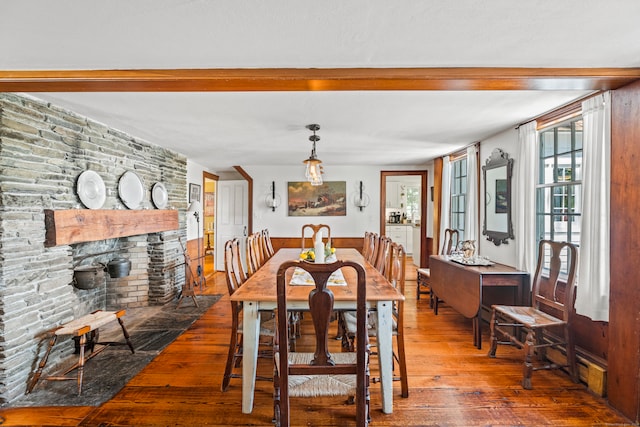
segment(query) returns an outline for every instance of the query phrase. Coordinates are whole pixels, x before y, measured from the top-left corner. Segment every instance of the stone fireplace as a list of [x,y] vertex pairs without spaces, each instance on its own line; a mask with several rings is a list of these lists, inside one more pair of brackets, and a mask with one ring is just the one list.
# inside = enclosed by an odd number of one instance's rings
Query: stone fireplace
[[[0,200],[0,331],[2,342],[0,349],[0,404],[8,404],[23,394],[44,350],[46,332],[58,325],[99,309],[115,309],[167,304],[175,299],[184,281],[184,273],[182,244],[186,245],[185,213],[186,209],[186,157],[137,139],[120,131],[44,102],[18,94],[2,93],[0,97]],[[107,274],[104,284],[91,289],[80,289],[73,284],[74,270],[79,266],[107,263],[117,256],[131,260],[131,271],[126,277],[112,278]],[[101,209],[85,209],[76,193],[76,180],[86,170],[96,171],[105,183],[107,199]],[[72,218],[98,221],[93,225],[84,225],[91,238],[51,241],[51,216],[66,214]],[[146,197],[141,210],[128,210],[119,198],[118,180],[126,171],[134,171],[144,183]],[[151,185],[162,182],[167,189],[169,204],[164,210],[155,209],[150,198]],[[56,351],[50,355],[48,369],[73,355],[74,345],[56,344]],[[154,230],[159,218],[170,218],[173,225]],[[115,226],[122,219],[135,222],[124,232]],[[55,231],[59,231],[60,223],[55,220]],[[94,233],[103,227],[107,232]]]

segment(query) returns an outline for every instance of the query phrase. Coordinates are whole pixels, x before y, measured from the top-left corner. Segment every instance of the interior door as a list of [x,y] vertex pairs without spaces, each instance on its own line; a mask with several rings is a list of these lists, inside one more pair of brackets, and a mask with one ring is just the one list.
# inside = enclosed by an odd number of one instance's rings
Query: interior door
[[[215,251],[216,261],[216,269],[220,271],[224,270],[224,245],[226,241],[236,238],[240,240],[242,254],[246,254],[246,239],[248,231],[248,184],[246,180],[234,180],[232,181],[218,181],[216,223],[217,223],[216,244],[217,251]],[[246,259],[242,259],[245,266],[246,266]]]

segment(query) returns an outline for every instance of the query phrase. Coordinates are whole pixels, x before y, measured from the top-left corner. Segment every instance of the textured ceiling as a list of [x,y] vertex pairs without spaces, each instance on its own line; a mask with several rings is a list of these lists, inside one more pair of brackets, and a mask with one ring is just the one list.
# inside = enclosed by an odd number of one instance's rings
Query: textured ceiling
[[[4,0],[0,6],[0,70],[60,70],[270,68],[541,67],[591,68],[596,67],[640,67],[640,2],[633,0],[581,0],[516,2],[511,0],[405,1],[209,1],[121,0],[113,1],[77,0]],[[46,92],[30,94],[68,108],[150,142],[176,150],[216,173],[234,166],[299,164],[310,152],[308,123],[320,123],[318,155],[327,164],[364,164],[387,165],[418,164],[504,130],[588,93],[584,91],[480,91],[167,92],[56,93]]]

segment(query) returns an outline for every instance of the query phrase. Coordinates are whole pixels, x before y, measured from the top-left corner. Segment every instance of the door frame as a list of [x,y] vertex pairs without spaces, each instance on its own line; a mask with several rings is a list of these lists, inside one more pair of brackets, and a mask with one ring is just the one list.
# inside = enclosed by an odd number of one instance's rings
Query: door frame
[[396,170],[392,171],[380,171],[380,213],[379,217],[380,221],[380,235],[385,235],[386,219],[386,185],[387,177],[413,175],[421,176],[421,209],[420,232],[421,236],[420,243],[420,259],[419,263],[421,267],[426,266],[428,260],[426,231],[427,227],[427,197],[428,189],[427,185],[428,177],[428,170]]
[[[207,262],[207,257],[205,243],[205,236],[206,236],[204,216],[204,197],[206,186],[207,181],[215,181],[217,189],[217,183],[219,179],[218,175],[206,171],[202,171],[202,199],[203,203],[202,210],[202,219],[201,224],[202,230],[200,230],[203,237],[202,241],[198,243],[202,249],[203,257],[202,261],[203,267]],[[215,215],[216,213],[214,209],[214,215],[213,232],[214,230],[213,247],[212,268],[211,270],[215,272],[215,254],[218,248],[216,246],[216,235],[217,231]],[[217,199],[216,202],[217,205]]]

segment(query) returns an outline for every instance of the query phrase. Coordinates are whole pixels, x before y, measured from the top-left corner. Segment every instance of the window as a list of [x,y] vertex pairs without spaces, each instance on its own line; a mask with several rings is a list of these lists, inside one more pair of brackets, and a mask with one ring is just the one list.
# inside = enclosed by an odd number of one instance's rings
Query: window
[[452,161],[451,166],[451,195],[450,228],[458,230],[459,234],[459,241],[464,240],[465,220],[467,185],[467,160],[466,156]]
[[539,148],[539,171],[536,189],[536,222],[537,240],[546,239],[556,241],[567,241],[578,245],[580,240],[581,222],[582,162],[582,117],[570,120],[540,131]]
[[420,187],[407,186],[406,191],[407,203],[406,201],[407,206],[406,211],[407,219],[414,221],[418,220],[420,215],[420,204],[421,200],[420,195]]

